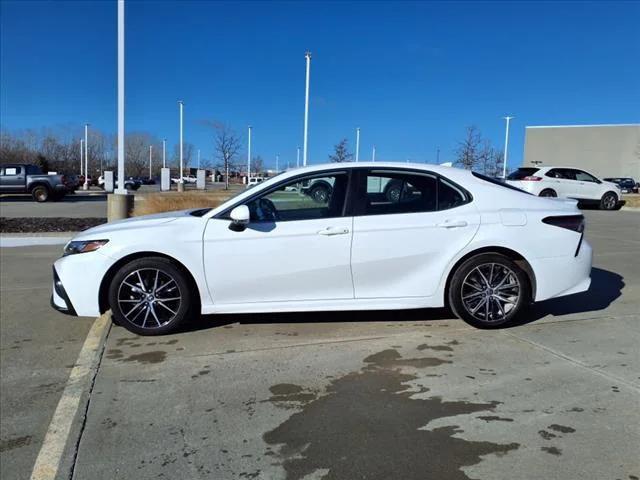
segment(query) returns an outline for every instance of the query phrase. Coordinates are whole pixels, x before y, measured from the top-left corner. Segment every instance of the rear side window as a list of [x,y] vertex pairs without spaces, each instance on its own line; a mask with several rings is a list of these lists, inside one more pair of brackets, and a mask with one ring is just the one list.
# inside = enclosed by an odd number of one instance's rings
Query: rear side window
[[507,176],[507,180],[522,180],[528,176],[533,176],[537,171],[538,173],[539,168],[531,167],[521,167]]
[[361,177],[358,196],[358,204],[356,208],[356,215],[378,215],[429,212],[454,208],[470,201],[470,196],[462,189],[451,182],[434,174],[427,173],[380,170],[371,170]]
[[21,174],[22,168],[23,167],[5,167],[4,171],[4,175],[13,176]]

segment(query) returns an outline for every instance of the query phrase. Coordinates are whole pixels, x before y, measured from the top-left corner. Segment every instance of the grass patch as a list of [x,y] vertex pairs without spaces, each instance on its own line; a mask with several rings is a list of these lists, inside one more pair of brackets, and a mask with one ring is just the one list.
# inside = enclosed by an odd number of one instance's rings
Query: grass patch
[[635,208],[640,208],[640,194],[631,194],[629,195],[623,195],[622,199],[626,201],[626,202],[625,206]]
[[238,192],[238,188],[227,190],[179,192],[168,192],[144,194],[136,194],[136,199],[134,205],[133,216],[139,216],[172,211],[196,208],[212,208],[217,207],[233,195]]

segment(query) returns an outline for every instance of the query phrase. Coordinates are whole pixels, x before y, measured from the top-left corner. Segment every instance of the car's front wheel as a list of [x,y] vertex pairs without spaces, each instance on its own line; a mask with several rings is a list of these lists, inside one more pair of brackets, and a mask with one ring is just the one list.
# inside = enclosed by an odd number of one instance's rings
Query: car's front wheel
[[603,210],[613,210],[617,208],[618,202],[618,198],[616,194],[612,192],[607,192],[602,196],[600,204],[600,208]]
[[139,335],[160,335],[172,332],[184,325],[191,313],[193,302],[190,284],[184,272],[170,260],[162,257],[149,257],[134,260],[121,267],[114,277],[109,288],[109,303],[116,323]]
[[529,305],[531,297],[529,279],[527,273],[508,257],[495,253],[478,254],[467,260],[458,267],[451,280],[449,291],[449,304],[455,315],[464,320],[468,323],[479,328],[493,328],[506,325],[514,320],[522,310]]
[[539,196],[542,197],[550,197],[554,198],[557,197],[557,193],[552,189],[544,189],[544,190],[540,192]]

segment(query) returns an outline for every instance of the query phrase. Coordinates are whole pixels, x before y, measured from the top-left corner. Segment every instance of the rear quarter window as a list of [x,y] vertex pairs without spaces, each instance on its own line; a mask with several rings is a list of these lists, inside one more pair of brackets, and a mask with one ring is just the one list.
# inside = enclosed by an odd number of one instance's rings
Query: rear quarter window
[[[528,176],[532,176],[539,171],[539,168],[531,167],[521,167],[507,176],[507,180],[521,180]],[[482,175],[483,179],[490,178]],[[476,172],[473,173],[476,175]],[[480,175],[482,174],[477,174]]]
[[[530,195],[532,194],[513,186],[506,183],[476,172],[472,172],[472,175],[479,179],[498,186],[525,194]],[[533,169],[537,171],[539,169]]]

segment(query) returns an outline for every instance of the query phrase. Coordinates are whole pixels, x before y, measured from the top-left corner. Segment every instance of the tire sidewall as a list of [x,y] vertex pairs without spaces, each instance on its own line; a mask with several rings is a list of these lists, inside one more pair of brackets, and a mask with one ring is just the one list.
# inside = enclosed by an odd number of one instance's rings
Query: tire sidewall
[[[613,192],[606,192],[603,196],[600,203],[600,208],[603,210],[615,210],[618,202],[618,198],[616,194]],[[612,207],[607,207],[605,201],[607,197],[611,197],[612,195],[614,198],[614,203]]]
[[551,189],[544,189],[540,194],[539,196],[545,198],[557,198],[557,195],[555,191]]
[[[191,292],[192,288],[185,273],[173,262],[163,257],[147,257],[134,260],[122,266],[114,276],[109,287],[108,295],[109,303],[115,323],[138,335],[150,336],[167,334],[176,331],[188,322],[192,312],[193,300]],[[155,328],[143,328],[127,320],[120,308],[118,302],[118,290],[123,280],[133,271],[146,268],[158,269],[165,272],[175,279],[183,298],[175,318],[165,325]]]
[[[449,286],[448,295],[448,299],[449,305],[456,316],[473,326],[484,329],[500,328],[508,325],[512,323],[521,315],[523,310],[531,303],[531,289],[529,277],[526,272],[511,259],[503,255],[496,253],[484,253],[473,256],[462,263],[456,270],[453,275]],[[519,299],[516,305],[503,320],[494,322],[485,322],[477,319],[470,314],[465,308],[461,298],[462,284],[467,275],[480,264],[491,263],[501,264],[509,268],[515,273],[521,288]]]
[[[50,196],[51,196],[47,188],[43,186],[39,185],[39,186],[34,187],[32,191],[32,196],[35,201],[39,203],[43,203],[49,200]],[[40,192],[40,191],[44,192],[44,198],[40,199],[38,196],[38,192]]]

